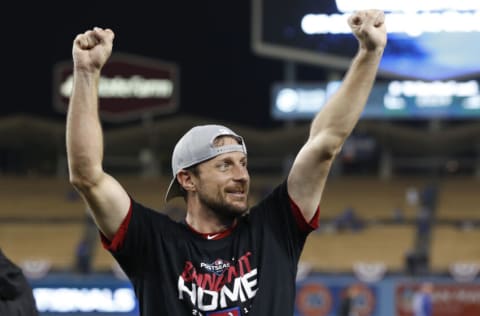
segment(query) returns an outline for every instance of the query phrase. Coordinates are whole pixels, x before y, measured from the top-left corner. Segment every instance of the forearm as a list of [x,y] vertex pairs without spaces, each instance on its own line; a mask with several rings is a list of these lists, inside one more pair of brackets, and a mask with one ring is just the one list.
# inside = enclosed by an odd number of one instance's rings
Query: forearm
[[102,130],[98,112],[98,85],[100,74],[99,72],[76,71],[74,74],[74,82],[67,115],[66,136],[66,140],[68,161],[70,178],[73,184],[90,186],[95,184],[99,179],[103,173],[102,169],[103,149],[103,141]]
[[341,146],[346,138],[350,134],[357,122],[363,110],[375,80],[376,75],[383,51],[383,49],[379,49],[372,51],[368,51],[365,49],[360,49],[353,61],[339,88],[313,120],[310,132],[310,138],[313,138],[322,133],[324,137],[331,141],[330,145],[334,148]]

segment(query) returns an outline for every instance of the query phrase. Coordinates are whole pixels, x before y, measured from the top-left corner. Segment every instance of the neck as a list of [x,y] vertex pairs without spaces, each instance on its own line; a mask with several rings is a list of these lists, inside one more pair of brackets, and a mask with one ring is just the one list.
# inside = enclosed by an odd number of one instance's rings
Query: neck
[[199,203],[189,201],[187,204],[187,211],[186,220],[187,224],[193,228],[197,232],[206,234],[211,233],[216,233],[224,231],[232,227],[236,221],[235,217],[228,216],[221,216],[216,212],[205,206]]

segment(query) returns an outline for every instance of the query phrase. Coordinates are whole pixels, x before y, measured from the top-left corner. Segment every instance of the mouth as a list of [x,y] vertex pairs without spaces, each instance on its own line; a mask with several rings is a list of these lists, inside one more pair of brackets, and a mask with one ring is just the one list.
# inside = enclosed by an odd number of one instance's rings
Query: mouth
[[244,189],[242,188],[234,188],[236,189],[232,189],[226,190],[227,195],[231,196],[232,197],[236,200],[242,200],[246,199],[246,193]]

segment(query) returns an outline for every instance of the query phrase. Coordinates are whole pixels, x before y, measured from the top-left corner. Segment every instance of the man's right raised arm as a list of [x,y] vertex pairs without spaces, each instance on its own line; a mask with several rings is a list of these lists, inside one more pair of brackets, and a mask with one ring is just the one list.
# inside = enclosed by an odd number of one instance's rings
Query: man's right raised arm
[[114,236],[128,212],[130,205],[130,198],[122,186],[112,177],[104,172],[102,165],[103,155],[103,135],[98,110],[98,88],[101,70],[111,54],[114,34],[110,29],[95,28],[79,35],[74,39],[72,52],[74,65],[74,75],[72,92],[69,104],[66,127],[66,142],[70,182],[80,193],[91,209],[97,225],[104,235],[110,239]]

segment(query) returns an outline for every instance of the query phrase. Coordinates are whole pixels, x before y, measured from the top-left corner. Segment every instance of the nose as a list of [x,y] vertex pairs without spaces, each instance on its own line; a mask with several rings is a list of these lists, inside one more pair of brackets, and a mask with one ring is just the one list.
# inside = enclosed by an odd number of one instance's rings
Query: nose
[[246,181],[249,179],[249,175],[247,167],[241,164],[237,164],[234,169],[233,174],[235,180],[240,181]]

